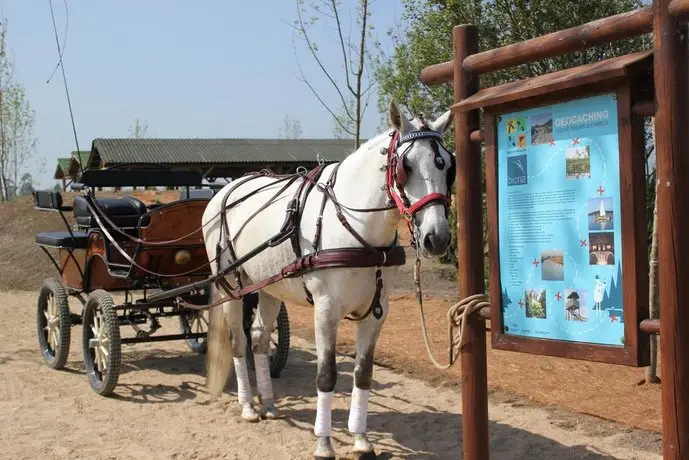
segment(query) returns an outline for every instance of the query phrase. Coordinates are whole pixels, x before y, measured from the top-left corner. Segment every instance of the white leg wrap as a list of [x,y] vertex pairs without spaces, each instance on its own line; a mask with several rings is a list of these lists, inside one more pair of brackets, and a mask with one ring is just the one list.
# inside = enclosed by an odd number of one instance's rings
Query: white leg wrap
[[238,387],[238,400],[241,406],[252,403],[253,396],[248,374],[248,370],[245,357],[239,358],[234,357],[233,359],[235,371],[236,372]]
[[358,434],[365,434],[367,430],[368,400],[369,394],[369,390],[365,390],[354,387],[352,393],[350,410],[348,422],[348,429],[351,433]]
[[258,393],[263,401],[273,399],[273,391],[269,366],[269,359],[267,354],[254,354],[254,360]]
[[329,437],[331,434],[331,417],[332,401],[334,393],[332,392],[324,392],[318,391],[316,414],[316,418],[314,426],[314,434],[319,437]]

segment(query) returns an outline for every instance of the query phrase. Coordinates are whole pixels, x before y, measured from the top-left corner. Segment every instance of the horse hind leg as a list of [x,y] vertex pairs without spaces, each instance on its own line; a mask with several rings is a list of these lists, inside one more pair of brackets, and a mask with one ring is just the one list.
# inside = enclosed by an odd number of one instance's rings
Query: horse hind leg
[[224,313],[229,325],[231,347],[237,383],[238,402],[241,409],[241,416],[242,420],[254,423],[259,421],[260,417],[253,405],[253,397],[252,388],[249,379],[248,368],[246,360],[246,348],[247,340],[243,328],[243,304],[241,299],[229,301],[223,304]]
[[260,402],[262,406],[261,412],[261,416],[266,419],[275,419],[278,417],[277,410],[275,406],[273,390],[270,372],[270,364],[268,353],[270,349],[271,337],[281,306],[280,300],[262,291],[259,291],[259,305],[251,329],[251,338],[257,388]]

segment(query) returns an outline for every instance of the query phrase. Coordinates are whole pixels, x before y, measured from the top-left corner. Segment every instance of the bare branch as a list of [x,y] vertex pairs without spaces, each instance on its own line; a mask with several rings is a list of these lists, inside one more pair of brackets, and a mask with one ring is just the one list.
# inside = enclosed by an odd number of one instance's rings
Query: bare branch
[[[307,47],[311,53],[320,69],[321,69],[327,78],[332,84],[337,92],[342,102],[344,109],[351,118],[351,115],[348,110],[346,101],[344,96],[338,85],[322,63],[316,52],[313,44],[309,38],[306,29],[300,9],[297,7],[299,26],[298,30],[305,40],[307,44]],[[303,73],[300,66],[300,70],[303,78]],[[300,2],[297,0],[297,6]],[[309,85],[312,90],[314,89]],[[296,56],[296,49],[295,54]]]
[[299,69],[299,75],[294,74],[300,81],[304,82],[314,95],[321,104],[336,121],[343,130],[349,134],[353,135],[341,122],[339,118],[329,106],[328,106],[308,80],[305,77],[302,69],[298,59],[297,60],[297,66]]
[[[336,3],[336,0],[331,0],[331,5],[336,19],[336,23],[344,64],[344,68],[348,70],[349,66],[347,54],[345,46],[345,41],[342,34],[342,29],[338,11]],[[348,88],[352,94],[356,97],[356,93],[353,88],[351,84],[348,71],[345,71],[345,80]]]

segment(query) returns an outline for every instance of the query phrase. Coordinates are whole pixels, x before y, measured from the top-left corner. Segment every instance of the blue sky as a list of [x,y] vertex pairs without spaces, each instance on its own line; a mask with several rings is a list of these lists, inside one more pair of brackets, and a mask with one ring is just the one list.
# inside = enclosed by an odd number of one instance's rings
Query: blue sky
[[[297,69],[293,45],[293,31],[290,26],[296,17],[296,0],[281,0],[248,2],[225,0],[119,0],[115,1],[67,0],[69,23],[63,57],[75,120],[80,150],[88,150],[95,137],[127,137],[130,124],[138,117],[148,122],[147,137],[278,137],[285,115],[300,121],[303,138],[328,138],[333,136],[333,121],[303,82],[295,76]],[[46,83],[57,62],[58,57],[48,0],[0,0],[0,12],[9,22],[8,47],[15,59],[15,77],[25,87],[36,116],[34,133],[38,140],[37,158],[46,158],[45,172],[38,177],[40,187],[51,186],[56,157],[69,155],[75,145],[61,73],[57,71],[50,83]],[[373,1],[373,23],[377,37],[388,51],[390,47],[385,31],[399,21],[402,11],[401,2],[396,0]],[[322,24],[313,30],[314,38],[322,51],[331,55],[326,61],[335,74],[343,75],[333,32]],[[335,102],[335,94],[299,41],[297,52],[305,72],[329,100]],[[363,137],[373,136],[381,125],[374,94],[364,120]],[[65,4],[63,0],[52,0],[60,42],[65,38]],[[342,6],[348,10],[358,2],[345,0]]]

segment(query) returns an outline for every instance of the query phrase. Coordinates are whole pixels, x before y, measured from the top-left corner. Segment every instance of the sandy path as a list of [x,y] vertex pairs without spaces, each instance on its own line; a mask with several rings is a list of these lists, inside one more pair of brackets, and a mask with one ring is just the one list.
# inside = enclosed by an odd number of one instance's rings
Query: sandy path
[[[314,442],[311,429],[315,415],[315,356],[312,344],[293,336],[289,360],[282,377],[274,382],[278,404],[283,416],[281,420],[250,425],[237,422],[235,384],[230,385],[226,394],[217,401],[210,401],[203,387],[203,357],[192,354],[182,342],[165,342],[123,348],[123,372],[114,398],[99,397],[90,390],[83,370],[80,341],[81,327],[72,328],[72,346],[66,371],[54,371],[43,365],[37,349],[34,317],[35,293],[0,293],[0,308],[3,320],[0,324],[0,432],[1,459],[61,458],[118,459],[123,458],[172,459],[248,458],[287,459],[311,458]],[[491,421],[492,459],[566,458],[571,459],[658,459],[659,438],[657,434],[621,428],[598,419],[538,407],[517,399],[494,395],[489,410]],[[380,458],[461,458],[461,432],[460,395],[456,390],[433,388],[419,381],[376,366],[369,424]],[[352,384],[352,359],[340,356],[338,390],[333,413],[335,448],[343,456],[348,453],[351,439],[346,430],[348,394]],[[177,325],[166,320],[163,330],[172,331]]]

